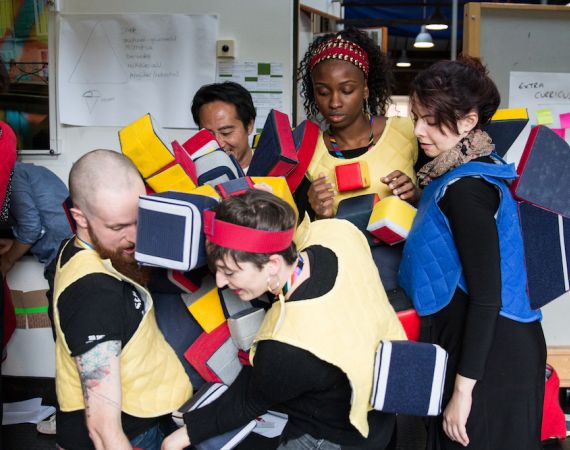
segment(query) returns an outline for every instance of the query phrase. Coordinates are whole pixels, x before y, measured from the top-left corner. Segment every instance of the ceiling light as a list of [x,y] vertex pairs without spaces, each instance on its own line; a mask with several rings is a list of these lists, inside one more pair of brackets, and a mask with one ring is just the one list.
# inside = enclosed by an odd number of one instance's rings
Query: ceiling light
[[407,50],[402,50],[402,53],[396,64],[397,67],[410,67],[411,65],[411,63],[407,56],[406,51]]
[[426,26],[426,29],[431,30],[444,30],[448,28],[447,21],[445,17],[441,12],[441,11],[438,5],[430,18]]
[[434,45],[432,38],[429,32],[427,32],[426,27],[427,26],[423,25],[422,24],[420,32],[416,37],[414,44],[414,47],[419,48],[432,48]]

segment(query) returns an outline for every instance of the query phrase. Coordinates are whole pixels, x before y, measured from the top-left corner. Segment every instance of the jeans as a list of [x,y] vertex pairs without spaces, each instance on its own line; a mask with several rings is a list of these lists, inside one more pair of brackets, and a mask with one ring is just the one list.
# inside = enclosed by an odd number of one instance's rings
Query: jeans
[[341,446],[337,444],[331,442],[324,439],[317,439],[308,434],[305,434],[299,437],[280,444],[277,450],[341,450]]
[[161,445],[164,438],[164,435],[160,428],[158,424],[130,440],[131,445],[135,448],[138,448],[142,450],[160,450]]

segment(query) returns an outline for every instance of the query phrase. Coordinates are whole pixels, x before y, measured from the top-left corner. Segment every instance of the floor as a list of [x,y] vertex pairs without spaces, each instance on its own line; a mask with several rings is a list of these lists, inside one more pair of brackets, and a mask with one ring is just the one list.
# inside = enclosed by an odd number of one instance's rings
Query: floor
[[[55,437],[42,435],[37,432],[34,424],[21,424],[17,425],[2,426],[2,436],[0,450],[53,450],[55,446]],[[53,379],[24,379],[9,377],[2,377],[2,389],[5,402],[28,399],[32,385],[35,396],[41,396],[47,405],[53,405],[55,401],[55,392]],[[400,416],[398,420],[398,443],[397,450],[423,450],[425,435],[422,428],[421,420],[417,418]],[[268,440],[253,434],[236,448],[240,450],[273,450],[276,446],[276,440]],[[566,441],[555,441],[544,443],[543,448],[549,450],[570,450],[570,438]],[[565,410],[570,411],[570,396],[569,400],[563,399],[563,406]]]

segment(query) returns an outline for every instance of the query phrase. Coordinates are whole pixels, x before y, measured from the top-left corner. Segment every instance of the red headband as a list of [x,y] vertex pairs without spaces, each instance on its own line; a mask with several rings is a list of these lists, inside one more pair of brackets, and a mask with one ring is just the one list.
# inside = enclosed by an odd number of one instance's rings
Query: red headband
[[345,40],[339,35],[324,42],[318,46],[310,60],[309,64],[311,71],[319,63],[325,60],[335,59],[349,62],[362,70],[367,79],[369,68],[369,64],[368,57],[364,49],[357,44],[351,41]]
[[265,231],[238,225],[215,219],[215,213],[211,210],[207,210],[203,212],[204,226],[204,232],[209,242],[218,245],[222,247],[245,252],[256,253],[269,253],[282,251],[289,247],[292,243],[295,227],[284,231]]

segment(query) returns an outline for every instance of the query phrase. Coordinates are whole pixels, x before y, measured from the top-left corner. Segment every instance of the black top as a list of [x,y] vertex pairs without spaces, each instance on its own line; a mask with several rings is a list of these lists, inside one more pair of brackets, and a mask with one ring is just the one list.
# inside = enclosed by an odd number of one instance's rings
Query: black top
[[[244,367],[235,381],[219,399],[204,407],[186,414],[184,418],[191,442],[195,444],[207,438],[241,426],[270,409],[276,409],[289,415],[289,419],[282,438],[288,440],[307,433],[316,438],[322,438],[339,444],[356,445],[365,441],[349,420],[351,389],[346,375],[338,368],[319,359],[309,352],[293,346],[272,340],[258,342],[253,367]],[[311,277],[303,282],[293,293],[288,301],[307,301],[321,296],[332,289],[338,272],[338,262],[332,250],[319,246],[307,247],[311,269]],[[369,440],[387,432],[381,426],[371,427]]]
[[[102,342],[119,339],[124,347],[137,329],[144,314],[144,307],[138,293],[134,287],[109,275],[99,273],[88,275],[76,281],[63,291],[58,300],[60,325],[73,358],[83,354]],[[57,412],[57,443],[66,450],[83,449],[95,449],[86,429],[84,410],[69,412]],[[131,440],[158,422],[156,418],[143,419],[122,413],[122,425],[125,433]],[[73,255],[84,250],[70,243],[63,250],[62,265],[66,264]]]
[[[458,251],[469,292],[469,297],[462,290],[457,289],[451,302],[441,313],[457,323],[463,323],[463,336],[461,354],[457,372],[466,377],[479,380],[483,377],[488,353],[494,337],[496,322],[501,306],[501,281],[499,243],[495,217],[499,204],[499,192],[496,187],[481,178],[464,177],[449,185],[439,205],[449,221],[454,240]],[[478,162],[491,162],[490,158],[486,157],[477,159]]]

